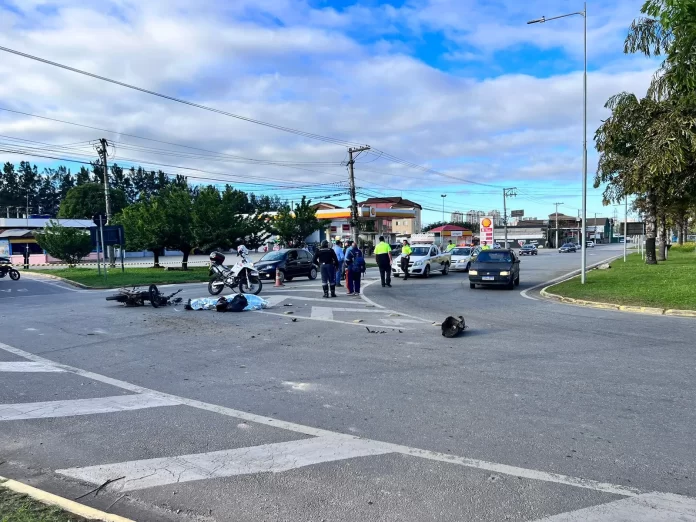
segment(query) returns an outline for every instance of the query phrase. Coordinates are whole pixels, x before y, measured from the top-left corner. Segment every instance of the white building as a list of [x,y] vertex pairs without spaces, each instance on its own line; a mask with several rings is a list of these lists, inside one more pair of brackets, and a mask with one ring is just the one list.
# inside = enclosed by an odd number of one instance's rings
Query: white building
[[450,220],[451,222],[458,223],[463,223],[464,221],[464,215],[461,211],[457,211],[452,213],[451,212]]

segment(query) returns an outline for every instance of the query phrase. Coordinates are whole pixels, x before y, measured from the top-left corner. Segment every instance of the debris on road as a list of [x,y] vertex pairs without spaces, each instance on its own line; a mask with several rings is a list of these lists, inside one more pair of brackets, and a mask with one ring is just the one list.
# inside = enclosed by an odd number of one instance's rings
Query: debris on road
[[155,308],[172,304],[179,304],[182,300],[182,298],[171,299],[176,295],[182,291],[181,289],[169,295],[162,295],[156,285],[152,284],[146,290],[142,290],[138,287],[128,288],[123,288],[119,289],[117,294],[105,297],[107,301],[116,301],[129,307],[140,306],[144,306],[147,301]]
[[384,331],[370,330],[370,328],[366,326],[366,330],[370,333],[373,334],[384,334],[388,332]]
[[364,321],[361,319],[356,319],[352,322],[355,323],[361,323]]
[[448,316],[443,322],[441,326],[442,330],[442,335],[446,337],[451,338],[455,337],[465,330],[467,328],[465,324],[464,318],[460,316],[456,318],[452,316]]
[[290,315],[294,313],[293,311],[286,311],[285,310],[284,315]]

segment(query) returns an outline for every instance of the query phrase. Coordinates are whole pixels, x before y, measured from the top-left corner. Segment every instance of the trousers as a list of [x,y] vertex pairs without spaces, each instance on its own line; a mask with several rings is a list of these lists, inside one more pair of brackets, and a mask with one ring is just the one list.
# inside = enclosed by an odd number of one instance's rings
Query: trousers
[[405,279],[408,279],[409,275],[409,271],[408,273],[409,267],[410,257],[408,256],[402,256],[401,259],[400,264],[401,262],[401,268],[404,273]]
[[382,285],[383,286],[387,285],[391,285],[391,266],[388,264],[385,265],[380,263],[379,267],[380,277]]
[[361,278],[362,274],[359,272],[349,272],[350,278],[350,285],[348,288],[348,292],[351,293],[360,294],[361,282]]
[[336,270],[334,265],[326,263],[321,265],[321,274],[322,284],[325,285],[329,284],[334,287],[335,283]]

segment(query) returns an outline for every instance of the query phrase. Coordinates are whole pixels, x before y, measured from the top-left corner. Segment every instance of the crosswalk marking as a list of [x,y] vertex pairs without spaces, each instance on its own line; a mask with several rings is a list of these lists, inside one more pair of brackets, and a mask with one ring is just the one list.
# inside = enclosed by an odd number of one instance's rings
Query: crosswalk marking
[[0,362],[0,372],[25,372],[29,373],[34,372],[64,372],[64,370],[54,365],[38,362],[18,361],[20,362]]
[[125,477],[107,487],[112,491],[130,491],[177,483],[266,472],[276,473],[321,463],[387,453],[390,452],[368,441],[353,437],[341,436],[321,436],[301,440],[204,453],[132,461],[114,464],[57,470],[57,473],[94,484],[101,484],[115,477]]
[[659,493],[649,493],[594,506],[541,519],[535,522],[676,522],[696,522],[696,499],[671,494]]
[[154,394],[132,394],[127,395],[104,397],[87,399],[65,400],[28,403],[6,404],[0,404],[0,421],[23,420],[30,419],[64,417],[124,411],[166,406],[172,406],[182,404],[171,398]]

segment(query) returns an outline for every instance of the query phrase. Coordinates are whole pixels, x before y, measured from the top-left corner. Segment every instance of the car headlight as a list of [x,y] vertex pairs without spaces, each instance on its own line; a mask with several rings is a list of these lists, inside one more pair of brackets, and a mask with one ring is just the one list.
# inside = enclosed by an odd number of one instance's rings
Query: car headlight
[[414,264],[414,266],[419,266],[423,265],[424,262],[422,261],[415,261]]
[[508,271],[501,271],[499,275],[502,276],[509,276],[510,274],[510,272]]
[[478,275],[478,274],[477,270],[475,270],[471,269],[470,271],[469,269],[469,275]]

